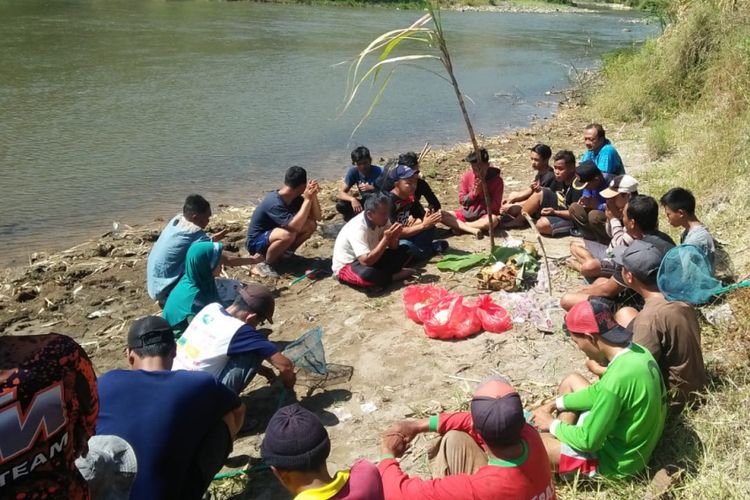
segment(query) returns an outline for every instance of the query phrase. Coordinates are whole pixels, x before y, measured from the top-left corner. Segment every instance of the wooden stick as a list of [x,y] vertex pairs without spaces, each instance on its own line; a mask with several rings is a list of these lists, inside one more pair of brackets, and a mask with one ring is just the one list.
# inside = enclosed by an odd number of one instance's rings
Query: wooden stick
[[550,296],[552,296],[552,289],[550,269],[548,260],[545,248],[542,239],[542,237],[535,224],[532,218],[526,212],[522,212],[523,217],[527,220],[528,223],[535,233],[542,252],[543,257],[547,273],[548,285],[548,291]]
[[430,151],[431,147],[429,142],[426,142],[420,153],[418,157],[418,163],[421,163],[424,158],[429,151]]

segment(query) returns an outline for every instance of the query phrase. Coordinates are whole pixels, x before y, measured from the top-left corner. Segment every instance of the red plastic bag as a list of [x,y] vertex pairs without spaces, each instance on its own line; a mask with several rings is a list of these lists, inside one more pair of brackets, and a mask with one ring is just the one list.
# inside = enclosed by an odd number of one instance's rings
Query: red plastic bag
[[512,322],[511,318],[505,309],[501,306],[494,303],[489,295],[483,295],[477,300],[476,307],[476,313],[481,323],[482,329],[488,332],[501,333],[512,329]]
[[418,317],[418,312],[424,307],[440,301],[446,298],[455,296],[444,289],[430,285],[410,285],[404,289],[403,295],[403,299],[407,317],[420,325],[424,322]]
[[453,296],[421,308],[418,314],[424,325],[424,331],[428,337],[442,339],[461,339],[477,333],[481,330],[481,323],[476,313],[478,308],[464,304],[463,296]]

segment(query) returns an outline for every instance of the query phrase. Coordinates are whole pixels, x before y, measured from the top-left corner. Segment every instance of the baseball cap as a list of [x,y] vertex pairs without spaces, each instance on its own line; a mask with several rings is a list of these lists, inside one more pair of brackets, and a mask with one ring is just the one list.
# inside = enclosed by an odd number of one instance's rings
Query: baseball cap
[[164,342],[175,342],[172,328],[165,318],[158,316],[146,316],[135,321],[132,325],[128,333],[127,344],[129,348],[140,348]]
[[275,300],[269,289],[263,285],[251,283],[238,290],[239,294],[250,309],[263,319],[273,324],[273,316],[275,309]]
[[605,198],[612,198],[622,193],[637,193],[638,181],[630,175],[621,175],[614,178],[610,183],[608,187],[600,192],[600,195]]
[[261,444],[261,456],[267,465],[286,470],[298,470],[307,471],[323,462],[330,454],[331,444],[327,431],[317,416],[297,403],[279,409],[273,416],[267,426],[264,438]]
[[87,482],[92,498],[104,500],[127,500],[130,496],[130,492],[137,473],[137,460],[133,449],[127,441],[115,435],[97,435],[91,437],[88,442],[88,452],[86,456],[77,458],[75,464],[82,476]]
[[631,273],[642,283],[647,285],[656,284],[658,272],[664,256],[664,252],[660,250],[654,245],[648,242],[641,240],[636,240],[627,246],[619,246],[614,249],[614,257],[615,263],[626,269]]
[[[476,163],[477,159],[476,152],[472,150],[466,157],[464,161],[471,163]],[[489,154],[485,148],[480,148],[479,152],[482,162],[489,162]]]
[[569,332],[579,334],[585,334],[593,337],[598,336],[609,342],[620,344],[630,342],[632,338],[632,332],[616,323],[612,312],[609,306],[602,301],[593,298],[578,303],[568,312],[565,318],[565,326]]
[[579,190],[585,188],[585,185],[595,179],[601,173],[595,163],[588,159],[587,161],[581,162],[576,169],[576,178],[573,183],[573,187]]
[[518,443],[525,423],[522,404],[519,395],[506,379],[498,376],[494,376],[484,380],[479,386],[471,402],[471,412],[474,428],[489,447],[504,447]]
[[406,165],[400,164],[396,166],[391,175],[394,180],[399,180],[408,179],[412,177],[417,174],[417,171]]

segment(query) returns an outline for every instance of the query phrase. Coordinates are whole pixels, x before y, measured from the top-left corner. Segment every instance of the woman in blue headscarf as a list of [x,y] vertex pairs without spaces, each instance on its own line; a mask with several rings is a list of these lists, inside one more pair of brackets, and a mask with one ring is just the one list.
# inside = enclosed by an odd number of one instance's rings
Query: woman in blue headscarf
[[181,336],[194,316],[205,306],[220,300],[214,277],[215,272],[221,269],[221,258],[223,247],[222,243],[206,242],[196,242],[191,245],[186,256],[185,273],[170,294],[163,309],[163,315],[172,327],[176,337]]

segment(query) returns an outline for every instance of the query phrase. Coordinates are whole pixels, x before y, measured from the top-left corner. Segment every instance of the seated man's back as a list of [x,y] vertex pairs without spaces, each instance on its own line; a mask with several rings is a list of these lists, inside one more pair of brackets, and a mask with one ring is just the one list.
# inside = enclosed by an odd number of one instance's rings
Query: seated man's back
[[[501,498],[523,499],[542,498],[552,499],[556,497],[552,485],[549,461],[539,433],[529,425],[524,425],[521,435],[525,452],[520,458],[511,462],[497,459],[490,459],[487,466],[479,468],[474,474],[458,474],[430,480],[406,476],[398,467],[396,460],[384,460],[378,467],[381,473],[386,499],[414,499],[448,500],[457,499],[490,500]],[[439,432],[446,431],[450,428],[462,428],[471,427],[471,414],[467,412],[450,415],[445,421],[441,419]],[[481,438],[474,432],[471,437],[481,442]],[[454,423],[450,420],[461,420]]]
[[[201,442],[208,432],[222,422],[222,417],[228,412],[240,405],[238,397],[208,373],[177,371],[112,370],[99,378],[100,411],[96,434],[110,434],[119,436],[130,443],[137,457],[138,473],[130,497],[140,499],[190,498],[181,487],[190,479],[189,469]],[[227,446],[227,443],[216,442],[217,447]]]
[[629,348],[613,359],[599,381],[579,391],[563,396],[565,410],[575,411],[582,409],[591,411],[578,426],[560,423],[553,433],[561,441],[578,450],[595,452],[599,459],[599,471],[606,477],[622,477],[634,474],[644,469],[662,433],[666,416],[667,395],[659,368],[650,353],[640,345],[631,344]]
[[89,498],[88,486],[75,465],[76,458],[84,454],[87,440],[93,435],[98,409],[95,373],[84,350],[68,336],[55,334],[18,336],[2,335],[0,341],[0,498],[59,498],[82,499]]
[[649,350],[659,364],[664,380],[667,384],[672,395],[672,403],[679,408],[690,399],[691,392],[699,390],[706,384],[706,376],[700,342],[700,329],[695,311],[689,304],[682,302],[669,302],[660,294],[646,298],[644,307],[633,322],[633,341]]

